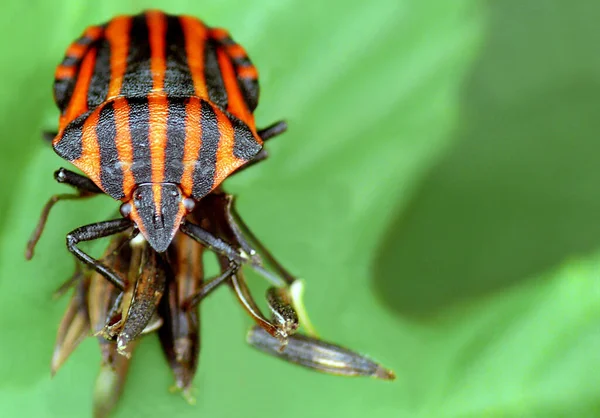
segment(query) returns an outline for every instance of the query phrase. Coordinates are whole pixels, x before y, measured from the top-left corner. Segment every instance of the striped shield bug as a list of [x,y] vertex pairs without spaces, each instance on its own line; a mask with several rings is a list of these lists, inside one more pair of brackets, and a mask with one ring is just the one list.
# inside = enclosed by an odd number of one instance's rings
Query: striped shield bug
[[90,224],[71,231],[67,236],[67,247],[79,260],[105,277],[119,289],[124,289],[126,282],[115,270],[81,250],[78,243],[113,235],[133,228],[133,234],[140,233],[156,252],[164,254],[178,230],[229,259],[234,272],[249,255],[235,249],[221,239],[186,219],[196,203],[216,188],[232,173],[266,157],[263,141],[286,131],[286,124],[282,121],[257,131],[253,113],[258,104],[259,88],[257,71],[243,48],[232,39],[226,30],[209,27],[194,17],[168,15],[158,11],[148,11],[134,16],[119,16],[104,24],[87,28],[79,39],[70,45],[55,74],[54,97],[60,112],[58,132],[50,135],[55,152],[81,170],[84,176],[63,168],[55,172],[55,179],[76,188],[77,194],[54,195],[44,207],[40,221],[28,244],[26,258],[31,258],[51,209],[57,201],[88,197],[104,193],[121,202],[122,218]]

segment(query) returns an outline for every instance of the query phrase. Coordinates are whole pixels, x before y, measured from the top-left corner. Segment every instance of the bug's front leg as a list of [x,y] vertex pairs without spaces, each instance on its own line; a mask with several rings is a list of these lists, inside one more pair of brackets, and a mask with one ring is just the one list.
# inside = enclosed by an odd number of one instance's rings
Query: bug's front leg
[[122,279],[116,271],[86,253],[77,247],[78,242],[89,241],[117,234],[124,231],[133,226],[131,220],[123,218],[114,220],[95,223],[80,227],[70,232],[66,237],[67,247],[79,260],[99,273],[108,280],[122,292],[126,286],[126,281]]
[[58,201],[65,200],[75,200],[94,196],[104,192],[91,180],[84,176],[63,168],[61,168],[54,173],[55,181],[69,185],[76,189],[77,193],[60,194],[52,195],[43,208],[37,225],[27,243],[25,254],[25,259],[30,260],[33,256],[35,247],[42,234],[51,210]]
[[236,249],[228,243],[202,228],[188,221],[184,221],[180,227],[180,231],[192,238],[209,249],[237,264],[241,264],[249,260],[249,255]]

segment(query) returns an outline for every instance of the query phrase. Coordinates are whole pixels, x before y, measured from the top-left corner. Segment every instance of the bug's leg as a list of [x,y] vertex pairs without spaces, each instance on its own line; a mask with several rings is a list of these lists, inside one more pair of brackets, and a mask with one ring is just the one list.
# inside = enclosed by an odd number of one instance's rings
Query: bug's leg
[[208,280],[199,288],[197,292],[184,302],[184,309],[193,309],[207,296],[214,290],[229,279],[233,275],[240,269],[240,265],[234,262],[231,262],[229,267],[218,276]]
[[259,326],[272,336],[278,339],[281,344],[281,348],[283,349],[287,343],[287,335],[284,333],[276,326],[267,320],[261,312],[250,292],[246,283],[245,279],[239,271],[231,277],[232,287],[239,301],[247,312]]
[[225,219],[236,241],[245,252],[250,255],[250,265],[259,273],[279,287],[289,284],[284,280],[284,281],[279,277],[274,275],[263,267],[262,259],[260,254],[258,254],[246,238],[243,231],[237,223],[232,213],[232,207],[234,203],[234,197],[231,195],[225,195],[226,202],[224,208]]
[[268,158],[268,153],[265,149],[261,149],[253,158],[253,159],[247,162],[247,163],[235,170],[232,174],[236,174],[241,172],[254,165]]
[[54,173],[54,177],[57,182],[60,183],[66,184],[73,187],[81,193],[98,194],[104,193],[92,180],[84,176],[74,172],[61,167]]
[[33,256],[35,247],[40,238],[46,224],[50,211],[57,202],[63,200],[75,200],[94,196],[104,192],[91,180],[84,176],[60,167],[54,174],[55,180],[60,183],[64,183],[74,187],[77,191],[76,195],[72,193],[66,194],[59,194],[51,196],[43,208],[38,222],[31,236],[27,243],[25,254],[25,259],[30,260]]
[[[233,196],[228,196],[228,203],[226,207],[226,218],[229,225],[237,240],[245,251],[250,254],[252,262],[251,267],[257,272],[277,286],[283,288],[279,290],[286,293],[290,305],[295,309],[294,313],[300,319],[299,321],[311,336],[317,336],[317,332],[310,319],[304,305],[303,298],[304,290],[303,281],[298,279],[288,272],[278,260],[271,254],[240,217],[235,208]],[[265,257],[267,261],[277,274],[275,275],[263,267],[261,263],[255,261],[256,259],[252,245],[257,249],[260,255]],[[246,240],[245,235],[250,239],[251,244]]]
[[132,221],[125,218],[95,223],[80,227],[70,232],[66,237],[67,247],[78,259],[102,275],[121,291],[125,289],[126,283],[115,270],[95,259],[77,247],[78,242],[89,241],[113,235],[124,231],[133,225]]
[[220,255],[224,256],[232,262],[238,264],[248,261],[249,257],[246,253],[237,250],[232,246],[199,226],[185,220],[180,227],[180,231],[187,235],[201,244]]
[[70,278],[68,279],[54,292],[53,297],[58,298],[65,294],[68,290],[85,277],[85,274],[80,263],[75,259],[75,268],[74,272]]
[[265,128],[256,131],[263,141],[265,141],[279,135],[284,133],[288,127],[285,121],[281,120],[274,123]]
[[[287,130],[287,123],[284,121],[279,121],[257,132],[260,137],[264,141],[279,135],[283,133]],[[238,169],[235,173],[238,173],[268,158],[268,152],[263,148],[255,155],[253,159]]]
[[284,281],[288,285],[292,285],[297,279],[290,273],[283,266],[266,248],[262,243],[249,228],[241,218],[235,208],[234,199],[230,199],[227,212],[227,219],[232,229],[236,235],[236,238],[245,241],[243,237],[244,235],[248,237],[251,242],[256,248],[261,255],[265,257],[267,261]]
[[42,131],[42,137],[43,141],[48,143],[52,143],[53,139],[56,137],[58,133],[54,131]]
[[255,321],[259,325],[272,335],[280,340],[283,346],[286,341],[286,336],[281,333],[279,328],[269,322],[261,313],[250,292],[240,271],[236,271],[234,274],[228,273],[226,265],[231,267],[231,263],[240,264],[250,261],[249,255],[242,251],[237,250],[229,244],[200,227],[187,221],[183,221],[179,230],[217,253],[219,256],[222,271],[224,270],[231,278],[232,286],[238,298],[248,313]]

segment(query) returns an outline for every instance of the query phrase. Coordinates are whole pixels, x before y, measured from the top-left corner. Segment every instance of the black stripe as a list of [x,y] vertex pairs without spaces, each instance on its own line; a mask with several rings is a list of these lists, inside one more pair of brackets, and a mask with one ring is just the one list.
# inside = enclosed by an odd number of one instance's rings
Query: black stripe
[[87,112],[71,122],[64,131],[60,140],[53,148],[58,155],[64,159],[69,161],[73,161],[81,157],[82,153],[82,135],[84,120],[89,116],[91,112]]
[[[237,76],[237,72],[240,67],[252,66],[252,62],[247,55],[239,58],[233,58],[228,54],[235,68],[237,81],[241,92],[245,102],[250,111],[253,112],[257,107],[259,95],[259,85],[257,79],[247,78],[242,78]],[[228,37],[220,40],[220,44],[225,48],[228,46],[233,46],[238,45],[232,38]]]
[[192,196],[194,199],[199,200],[211,191],[213,186],[216,167],[216,159],[218,146],[220,138],[220,132],[218,128],[216,115],[211,105],[205,101],[201,101],[201,147],[199,151],[198,160],[193,175],[193,189]]
[[243,96],[245,102],[250,111],[254,112],[258,104],[259,94],[259,84],[257,79],[249,78],[245,78],[237,77],[238,83]]
[[97,44],[95,65],[88,89],[87,100],[88,109],[91,110],[103,103],[106,99],[108,95],[108,89],[111,77],[110,62],[110,56],[111,52],[109,43],[105,39]]
[[205,72],[205,78],[210,101],[214,103],[224,110],[227,109],[228,102],[228,98],[217,57],[217,42],[211,39],[208,39],[205,44],[204,58]]
[[179,184],[184,171],[183,160],[186,136],[185,122],[186,120],[186,104],[188,100],[184,99],[169,99],[168,107],[167,126],[167,143],[165,151],[165,163],[164,182]]
[[59,79],[55,79],[53,87],[54,98],[57,105],[62,114],[68,106],[72,96],[75,87],[79,72],[81,63],[84,57],[89,53],[89,49],[80,57],[82,58],[66,56],[60,65],[76,67],[75,76],[73,77]]
[[[253,78],[243,78],[238,75],[237,78],[238,84],[243,96],[245,102],[250,111],[253,112],[256,108],[258,104],[259,94],[259,84],[257,79]],[[253,65],[248,56],[237,58],[231,58],[237,74],[241,67],[248,67]]]
[[69,56],[65,56],[61,64],[62,66],[69,67],[78,65],[81,61],[81,58],[79,57]]
[[219,43],[220,43],[225,46],[233,46],[237,45],[235,41],[229,36],[227,36],[219,39]]
[[[94,38],[89,37],[84,35],[85,36],[82,36],[78,39],[75,42],[80,45],[85,46],[91,45],[94,41]],[[106,25],[102,25],[95,28],[104,29]],[[92,28],[93,27],[88,28],[91,30]]]
[[61,65],[77,67],[75,77],[63,79],[56,79],[53,88],[55,101],[62,114],[68,106],[70,100],[75,86],[80,65],[83,59],[89,51],[94,43],[100,41],[86,36],[82,36],[74,42],[77,44],[89,47],[81,57],[67,56],[64,57]]
[[165,53],[166,61],[166,69],[164,81],[164,90],[169,97],[189,97],[195,95],[195,90],[186,54],[184,33],[179,18],[172,16],[167,16],[166,44],[166,49]]
[[143,97],[140,98],[128,99],[129,109],[129,127],[131,136],[133,152],[133,162],[131,168],[136,184],[151,182],[151,155],[149,145],[149,108],[147,98]]
[[234,130],[234,146],[233,153],[235,157],[248,161],[249,161],[261,150],[262,146],[256,140],[247,125],[233,116],[228,116],[231,122]]
[[113,103],[109,102],[101,108],[97,125],[95,126],[100,156],[100,177],[102,188],[107,194],[116,199],[120,199],[124,197],[123,188],[123,171],[121,162],[119,158],[116,146],[116,124]]
[[149,32],[145,14],[133,16],[129,35],[130,39],[127,61],[127,67],[123,79],[121,90],[121,94],[127,97],[144,97],[152,88],[153,82],[150,64],[150,58],[151,54],[149,40]]
[[54,96],[55,102],[62,115],[67,107],[72,96],[75,84],[75,78],[63,78],[61,79],[55,79],[53,87]]

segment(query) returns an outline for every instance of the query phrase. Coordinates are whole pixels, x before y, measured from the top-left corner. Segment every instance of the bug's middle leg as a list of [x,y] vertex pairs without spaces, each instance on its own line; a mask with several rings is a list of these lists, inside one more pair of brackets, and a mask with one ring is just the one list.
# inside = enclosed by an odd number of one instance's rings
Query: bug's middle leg
[[44,206],[41,213],[39,220],[27,243],[25,254],[27,261],[33,257],[35,247],[42,234],[51,210],[57,202],[64,200],[77,200],[94,196],[104,192],[91,180],[84,176],[63,168],[61,168],[54,173],[55,181],[69,185],[76,189],[77,193],[68,193],[58,194],[51,196]]
[[286,121],[281,120],[272,124],[265,128],[258,130],[258,134],[264,142],[265,141],[272,138],[282,134],[286,131],[288,127]]

